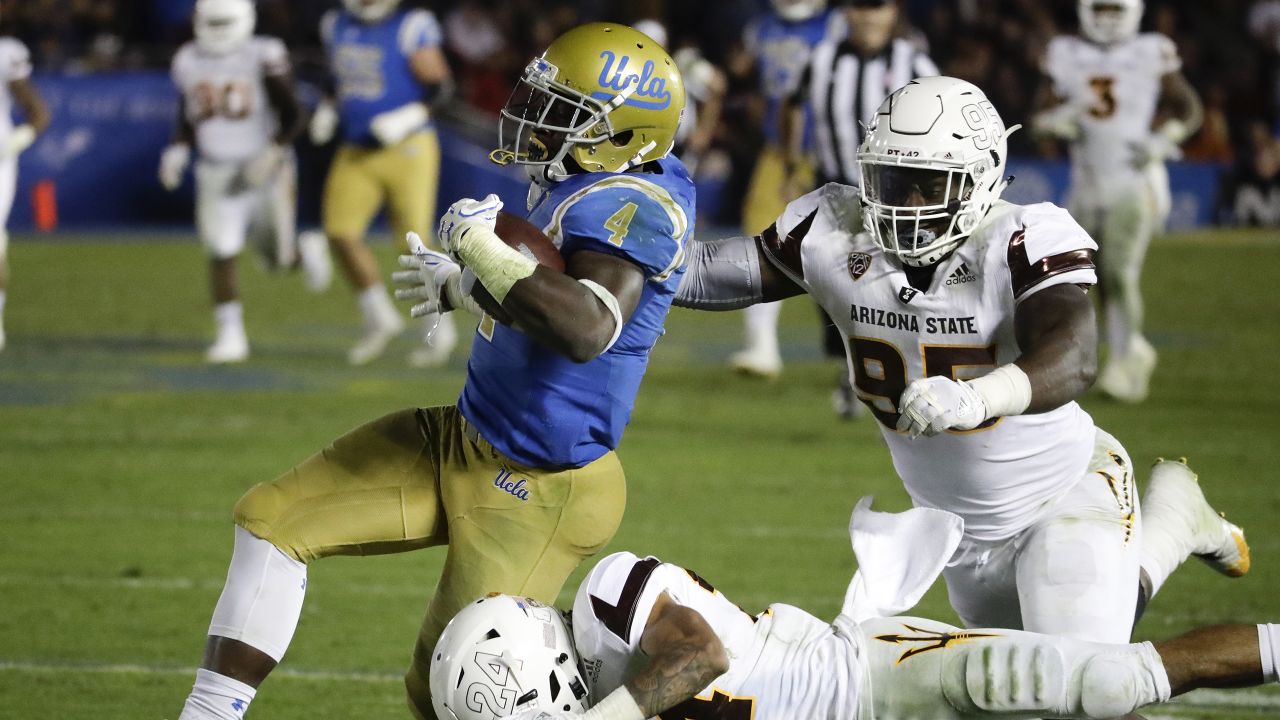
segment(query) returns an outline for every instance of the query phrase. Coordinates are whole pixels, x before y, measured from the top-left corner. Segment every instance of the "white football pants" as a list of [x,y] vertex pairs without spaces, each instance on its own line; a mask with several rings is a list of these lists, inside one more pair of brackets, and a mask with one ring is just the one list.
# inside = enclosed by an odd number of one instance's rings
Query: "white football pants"
[[296,163],[290,154],[274,180],[261,187],[235,192],[242,170],[240,163],[199,160],[195,168],[196,190],[196,225],[201,240],[209,255],[218,259],[234,257],[244,249],[247,238],[251,238],[255,246],[274,268],[290,267],[296,258]]
[[1065,496],[1052,503],[1040,520],[1009,539],[987,542],[964,538],[944,573],[951,604],[967,627],[1004,627],[1101,642],[1128,642],[1134,621],[1141,559],[1141,526],[1139,502],[1131,460],[1121,444],[1112,436],[1098,428],[1092,460],[1085,474]]

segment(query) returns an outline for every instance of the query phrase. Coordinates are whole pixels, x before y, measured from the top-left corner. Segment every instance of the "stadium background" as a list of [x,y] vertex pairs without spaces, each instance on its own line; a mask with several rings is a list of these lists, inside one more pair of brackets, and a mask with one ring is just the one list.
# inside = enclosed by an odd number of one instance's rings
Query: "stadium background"
[[[190,0],[0,0],[0,31],[26,41],[37,62],[36,84],[54,112],[54,126],[23,158],[12,228],[9,346],[0,359],[0,716],[175,717],[197,661],[207,618],[222,582],[230,539],[229,507],[248,485],[273,476],[345,429],[397,407],[451,402],[463,381],[464,357],[433,373],[412,371],[402,363],[408,340],[369,368],[347,368],[341,350],[357,330],[345,290],[310,296],[296,279],[245,272],[245,296],[256,355],[244,367],[210,368],[199,363],[208,326],[202,256],[190,231],[190,194],[166,195],[155,180],[157,158],[171,131],[176,98],[164,71],[174,47],[189,36]],[[1280,266],[1280,141],[1276,140],[1280,58],[1280,0],[1148,3],[1144,25],[1176,39],[1189,77],[1206,102],[1206,126],[1173,169],[1176,231],[1155,243],[1146,275],[1152,335],[1162,354],[1150,401],[1140,407],[1114,405],[1091,393],[1084,405],[1142,461],[1161,455],[1190,455],[1215,503],[1248,529],[1255,552],[1255,572],[1233,583],[1193,565],[1176,574],[1139,627],[1139,637],[1162,636],[1200,623],[1280,620],[1277,413],[1280,298],[1273,279]],[[782,320],[787,373],[775,384],[730,377],[722,363],[739,341],[737,317],[676,311],[658,348],[623,447],[631,492],[627,517],[611,548],[651,552],[692,566],[749,610],[782,600],[830,617],[853,570],[843,526],[857,496],[875,493],[882,508],[907,506],[872,423],[837,424],[826,401],[833,368],[820,359],[809,307],[792,302]],[[484,163],[494,116],[523,62],[560,30],[580,20],[663,18],[675,44],[696,43],[712,60],[731,61],[744,24],[766,4],[749,0],[688,3],[512,0],[431,3],[443,21],[459,91],[440,113],[445,155],[441,201],[498,189],[519,207],[524,186]],[[254,717],[404,717],[398,678],[443,555],[429,551],[408,556],[317,565],[297,642],[254,706]],[[1008,122],[1024,122],[1036,82],[1035,54],[1053,32],[1074,29],[1074,2],[909,0],[903,30],[925,42],[943,70],[983,85]],[[731,231],[759,137],[750,73],[735,73],[716,145],[722,159],[700,181],[700,226],[707,232]],[[321,76],[316,22],[331,1],[259,0],[259,30],[290,42],[305,98],[314,99]],[[1016,133],[1013,200],[1060,199],[1067,177],[1060,147],[1036,144]],[[1280,715],[1280,694],[1263,691],[1241,694],[1206,693],[1148,716],[1250,718]],[[301,145],[303,219],[312,218],[329,149]],[[933,590],[919,612],[953,620],[941,589]],[[389,270],[395,251],[383,242],[375,249]]]

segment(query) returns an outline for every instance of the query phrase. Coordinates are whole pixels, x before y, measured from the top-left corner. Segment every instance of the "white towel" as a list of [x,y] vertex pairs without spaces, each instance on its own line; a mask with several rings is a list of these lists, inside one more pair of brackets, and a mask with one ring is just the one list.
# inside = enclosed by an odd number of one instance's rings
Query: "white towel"
[[849,525],[851,544],[859,567],[846,591],[841,614],[858,623],[873,617],[889,617],[901,614],[915,606],[937,578],[954,553],[963,533],[963,520],[951,512],[930,508],[916,508],[900,513],[871,511],[872,496],[861,498],[855,507]]

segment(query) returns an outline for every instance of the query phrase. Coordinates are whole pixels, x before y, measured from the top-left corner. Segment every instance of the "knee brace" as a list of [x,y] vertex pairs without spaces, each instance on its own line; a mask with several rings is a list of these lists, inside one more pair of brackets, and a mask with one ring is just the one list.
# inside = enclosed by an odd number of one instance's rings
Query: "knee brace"
[[1170,692],[1167,677],[1157,654],[1149,643],[1137,645],[1109,645],[1021,633],[963,649],[950,655],[942,666],[943,697],[961,713],[988,713],[998,715],[1105,718],[1121,717],[1145,705],[1169,699]]

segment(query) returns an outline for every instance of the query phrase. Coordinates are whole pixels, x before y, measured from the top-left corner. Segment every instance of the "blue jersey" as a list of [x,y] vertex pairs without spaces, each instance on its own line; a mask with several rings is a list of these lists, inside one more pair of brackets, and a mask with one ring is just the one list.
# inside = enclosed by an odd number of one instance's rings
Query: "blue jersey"
[[377,114],[425,99],[425,88],[413,75],[410,65],[411,55],[424,48],[439,47],[443,34],[434,15],[427,10],[398,10],[377,23],[365,23],[344,11],[332,10],[322,19],[321,31],[330,67],[335,78],[340,110],[342,140],[347,143],[374,146],[378,144],[370,131],[370,122]]
[[[793,22],[784,20],[775,13],[770,12],[758,18],[745,31],[744,44],[756,60],[762,93],[766,103],[763,129],[766,140],[772,144],[780,144],[779,123],[782,105],[797,87],[813,48],[830,32],[838,32],[842,25],[838,16],[828,11],[803,21]],[[813,125],[807,103],[804,108],[805,116],[804,146],[808,147]]]
[[612,347],[588,363],[577,363],[510,327],[483,318],[472,347],[467,378],[459,404],[462,414],[500,451],[518,463],[540,468],[581,467],[617,447],[629,418],[652,349],[660,335],[683,270],[684,248],[694,230],[695,188],[683,165],[673,155],[656,162],[656,172],[596,173],[577,175],[554,185],[531,210],[528,219],[555,241],[566,260],[581,249],[623,257],[641,268],[647,280],[638,305]]

